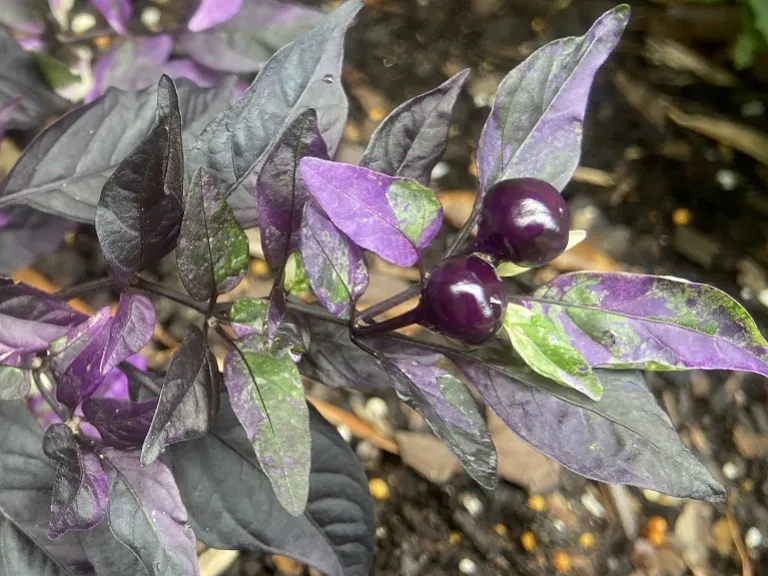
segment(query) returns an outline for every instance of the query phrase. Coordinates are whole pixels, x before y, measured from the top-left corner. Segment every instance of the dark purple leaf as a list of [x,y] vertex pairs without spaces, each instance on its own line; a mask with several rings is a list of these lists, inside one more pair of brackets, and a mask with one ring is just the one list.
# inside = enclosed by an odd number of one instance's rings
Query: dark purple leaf
[[133,13],[133,7],[130,0],[91,0],[91,4],[102,14],[114,31],[122,35],[128,34],[127,25]]
[[66,424],[54,424],[46,430],[43,440],[43,451],[57,466],[52,498],[49,537],[56,540],[70,530],[78,531],[91,529],[100,523],[106,516],[109,495],[107,478],[97,454],[79,445],[71,429]]
[[21,102],[21,97],[16,97],[3,104],[0,104],[0,139],[2,139],[4,135],[6,127],[12,119],[14,112]]
[[84,99],[87,104],[102,95],[110,86],[124,90],[140,90],[156,85],[165,65],[168,61],[173,47],[173,41],[170,35],[159,35],[149,37],[123,38],[119,40],[106,52],[99,59],[96,63],[93,70],[94,82],[91,89]]
[[768,345],[746,310],[722,291],[710,286],[667,277],[618,273],[583,272],[564,275],[538,290],[533,297],[521,299],[535,314],[543,314],[552,320],[572,346],[581,352],[590,365],[617,368],[638,368],[652,370],[720,369],[741,370],[768,375]]
[[604,391],[601,401],[595,402],[576,392],[539,376],[505,350],[488,348],[472,356],[458,353],[450,357],[474,385],[494,412],[523,440],[573,471],[589,478],[608,483],[628,484],[683,497],[712,501],[723,501],[725,495],[724,490],[681,441],[668,417],[658,405],[648,389],[640,372],[596,370],[595,374],[601,379]]
[[166,75],[162,75],[157,82],[157,105],[156,116],[157,124],[165,126],[168,130],[168,144],[163,165],[164,176],[163,181],[166,195],[173,195],[182,201],[184,178],[184,157],[182,135],[183,130],[180,105],[176,87],[172,79]]
[[339,143],[346,119],[348,104],[340,80],[343,51],[344,34],[362,7],[362,0],[349,0],[323,19],[311,32],[275,53],[240,100],[210,123],[189,151],[188,162],[191,166],[204,166],[216,175],[230,195],[229,200],[240,223],[246,228],[258,221],[252,195],[255,179],[252,173],[260,168],[276,139],[292,120],[308,108],[317,109],[320,131],[331,155]]
[[435,89],[404,102],[385,118],[373,134],[363,155],[360,165],[388,175],[412,178],[425,186],[429,185],[432,170],[445,152],[453,108],[469,73],[469,68],[460,72]]
[[37,128],[46,116],[53,115],[66,109],[67,103],[52,90],[40,72],[31,54],[25,51],[5,28],[0,27],[0,108],[18,100],[18,106],[14,107],[11,116],[6,123],[5,128]]
[[140,560],[133,552],[118,541],[112,533],[108,522],[103,522],[96,527],[86,532],[81,538],[85,554],[92,565],[97,575],[122,576],[143,576],[147,574]]
[[188,523],[187,513],[170,470],[162,462],[156,461],[146,467],[142,467],[139,461],[139,451],[125,452],[107,448],[101,452],[110,481],[110,497],[108,513],[109,525],[114,537],[137,556],[149,576],[175,575],[194,576],[199,575],[195,544],[195,537]]
[[584,36],[560,39],[543,46],[508,74],[499,86],[493,106],[480,138],[477,159],[479,180],[477,202],[481,202],[486,191],[497,181],[519,177],[534,177],[548,182],[561,191],[579,163],[584,115],[591,83],[596,72],[617,44],[629,18],[629,6],[621,5],[601,16]]
[[155,310],[150,300],[146,296],[122,293],[120,297],[110,328],[99,369],[101,374],[105,375],[120,363],[137,353],[148,344],[154,331],[155,321]]
[[[139,92],[125,92],[112,88],[102,97],[87,105],[76,108],[42,131],[26,149],[0,187],[0,204],[22,203],[45,212],[84,222],[93,222],[97,203],[103,186],[117,166],[145,137],[155,123],[157,102],[156,90],[152,88]],[[205,124],[229,104],[232,91],[232,81],[214,89],[201,89],[186,81],[178,81],[178,90],[186,137],[195,138]]]
[[328,159],[328,151],[318,128],[316,111],[310,108],[299,115],[287,126],[265,161],[258,176],[256,191],[256,204],[260,219],[261,242],[265,258],[272,268],[283,268],[290,253],[298,248],[303,208],[310,196],[298,173],[298,162],[305,157],[314,157]]
[[0,551],[2,574],[12,576],[95,576],[76,534],[67,534],[56,540],[50,540],[47,535],[51,511],[51,495],[55,474],[55,468],[42,451],[43,433],[35,420],[22,402],[0,402]]
[[314,158],[304,158],[298,167],[301,177],[310,192],[332,222],[358,245],[375,253],[384,259],[398,266],[412,266],[419,260],[419,249],[428,245],[439,232],[442,221],[442,208],[434,193],[428,188],[409,178],[392,177],[362,167]]
[[[203,5],[193,17],[189,25],[191,31],[180,36],[179,41],[188,54],[198,61],[214,69],[243,74],[257,72],[275,51],[309,31],[321,19],[322,13],[309,7],[270,0],[245,0],[238,15],[219,25],[209,24],[210,19],[204,22],[202,18],[195,20],[203,10]],[[232,8],[232,2],[208,0],[205,7],[209,9],[214,6]]]
[[206,337],[200,329],[192,325],[178,349],[171,359],[153,420],[142,449],[141,462],[143,466],[151,464],[169,445],[205,436],[214,418],[213,403],[214,390],[211,376],[210,355],[206,342]]
[[97,398],[93,397],[83,402],[83,413],[88,422],[96,428],[106,444],[119,450],[140,449],[143,444],[150,426],[158,402],[157,398],[141,402],[134,402],[128,399],[110,398]]
[[368,275],[362,252],[349,238],[332,223],[314,202],[306,203],[300,235],[301,239],[301,256],[310,286],[322,304],[336,316],[345,316],[357,300],[366,290],[368,283]]
[[0,284],[0,364],[17,365],[22,356],[46,350],[51,342],[67,333],[72,327],[85,321],[86,317],[68,306],[63,302],[46,293],[22,284]]
[[346,387],[358,390],[369,391],[394,388],[394,382],[378,363],[371,361],[371,356],[352,343],[349,337],[349,331],[347,327],[313,318],[305,317],[310,332],[310,345],[307,352],[303,354],[299,366],[301,373],[310,378],[332,387]]
[[437,353],[427,354],[404,343],[384,340],[372,343],[380,354],[379,360],[384,370],[392,379],[399,398],[414,410],[421,414],[434,432],[457,457],[470,475],[485,488],[494,489],[497,483],[497,454],[484,420],[470,391],[464,382],[440,366],[448,363],[445,357]]
[[0,212],[0,274],[9,274],[31,264],[41,255],[53,252],[61,243],[65,234],[73,230],[75,226],[73,222],[44,213],[25,206],[13,206],[4,212]]
[[182,216],[181,200],[176,196],[165,192],[164,173],[164,158],[169,145],[167,127],[160,125],[153,129],[146,139],[123,160],[105,184],[97,206],[95,225],[101,249],[114,277],[122,284],[127,284],[137,272],[156,262],[172,250],[179,232]]
[[176,255],[177,265],[182,283],[189,294],[198,301],[207,301],[215,294],[231,291],[241,280],[247,268],[249,256],[247,235],[236,220],[226,200],[225,192],[216,180],[215,175],[200,166],[195,173],[184,199],[184,212]]
[[236,15],[240,10],[244,0],[201,0],[197,9],[189,20],[188,27],[192,32],[199,32],[228,21]]
[[277,335],[286,312],[286,304],[285,293],[281,283],[282,278],[278,277],[275,282],[271,291],[266,313],[266,329],[265,334],[267,338],[267,343],[271,345]]
[[287,349],[271,353],[265,349],[262,338],[258,335],[251,335],[236,343],[236,348],[226,355],[224,367],[224,380],[234,411],[246,432],[261,466],[271,483],[277,499],[291,515],[298,516],[303,512],[307,501],[310,456],[310,442],[308,412],[300,375]]
[[369,576],[373,555],[373,511],[366,477],[356,456],[334,428],[310,406],[311,452],[311,469],[307,507],[303,515],[296,517],[290,516],[276,500],[268,478],[261,469],[247,437],[224,396],[221,412],[211,433],[198,440],[173,446],[169,451],[171,465],[183,499],[188,508],[191,522],[200,538],[213,548],[250,550],[289,556],[333,576]]

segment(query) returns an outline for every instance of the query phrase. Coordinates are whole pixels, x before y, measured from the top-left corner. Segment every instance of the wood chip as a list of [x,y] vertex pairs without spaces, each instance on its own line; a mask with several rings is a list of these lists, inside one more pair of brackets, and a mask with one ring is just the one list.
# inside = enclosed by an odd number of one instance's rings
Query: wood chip
[[645,83],[631,76],[626,72],[622,70],[617,70],[613,76],[613,82],[616,87],[633,107],[639,111],[650,123],[660,131],[664,131],[667,123],[667,113],[663,97]]
[[616,185],[616,179],[614,174],[599,169],[581,166],[578,166],[575,171],[572,177],[572,180],[577,182],[591,184],[599,187],[610,188]]
[[201,576],[221,576],[232,566],[239,556],[240,552],[236,550],[221,550],[208,548],[198,556],[199,570]]
[[681,513],[675,523],[674,530],[675,537],[683,550],[683,560],[693,569],[707,569],[710,543],[710,530],[713,510],[710,504],[694,501],[685,504]]
[[366,440],[378,448],[394,454],[399,454],[399,447],[392,439],[388,438],[377,432],[374,428],[353,414],[343,409],[318,399],[310,397],[308,399],[315,407],[325,419],[335,426],[346,425],[350,430],[352,435],[360,439]]
[[446,222],[456,229],[460,229],[470,217],[476,196],[475,191],[467,189],[452,189],[436,193],[437,197],[442,205],[444,217]]
[[620,271],[625,269],[625,266],[597,248],[587,239],[568,250],[552,261],[550,265],[560,271],[565,272],[585,270],[606,271]]
[[757,459],[768,453],[768,434],[752,432],[743,425],[737,424],[733,430],[733,441],[740,455],[746,459],[751,460]]
[[429,433],[400,431],[395,433],[395,437],[400,449],[400,455],[404,463],[412,468],[419,474],[437,485],[446,483],[457,473],[461,471],[462,467],[458,459],[445,445],[441,440]]
[[707,82],[716,86],[727,87],[738,85],[738,79],[726,69],[709,60],[690,48],[674,40],[658,36],[648,35],[646,40],[643,52],[644,57],[656,65],[662,65],[679,71],[692,73]]
[[721,118],[700,114],[690,114],[668,103],[665,106],[668,117],[678,125],[713,139],[720,143],[745,153],[763,164],[768,165],[768,134],[746,125],[740,124]]

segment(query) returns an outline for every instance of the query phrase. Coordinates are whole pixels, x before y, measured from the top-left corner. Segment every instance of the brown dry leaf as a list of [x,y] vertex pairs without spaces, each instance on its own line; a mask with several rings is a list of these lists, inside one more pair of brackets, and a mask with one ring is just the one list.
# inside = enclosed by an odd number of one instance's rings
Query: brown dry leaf
[[199,572],[201,576],[222,576],[232,565],[237,559],[240,553],[236,550],[221,550],[209,548],[198,555]]
[[768,434],[764,433],[756,433],[751,431],[744,426],[737,424],[733,430],[733,441],[740,455],[746,459],[751,460],[757,459],[768,453]]
[[667,113],[663,97],[645,83],[638,79],[631,76],[621,69],[614,73],[613,78],[614,85],[624,96],[631,105],[635,108],[655,127],[662,132],[665,129],[667,121]]
[[708,504],[696,501],[686,503],[674,526],[674,534],[682,549],[683,557],[687,564],[693,569],[706,570],[708,566],[708,561],[710,542],[710,528],[712,520],[713,508]]
[[501,477],[506,480],[524,487],[531,493],[544,493],[550,491],[559,484],[561,466],[537,451],[524,442],[516,435],[489,409],[487,413],[488,427],[498,453],[498,472]]
[[452,189],[436,193],[437,197],[442,205],[444,218],[453,228],[460,229],[469,218],[475,201],[476,195],[475,191],[467,189]]
[[436,484],[443,484],[451,479],[457,472],[461,471],[462,467],[457,457],[445,446],[443,442],[430,433],[400,431],[395,433],[395,437],[400,449],[400,455],[404,463],[412,468],[423,477]]
[[722,144],[740,151],[752,157],[762,163],[768,165],[768,134],[751,127],[724,119],[700,114],[689,114],[670,104],[666,104],[666,113],[671,120],[680,126],[713,139]]
[[585,270],[606,271],[620,271],[626,268],[624,265],[617,261],[607,254],[595,248],[588,239],[568,250],[552,261],[550,265],[559,271],[566,272]]
[[738,79],[726,69],[709,60],[690,48],[674,40],[658,36],[647,35],[643,54],[648,60],[657,65],[663,65],[679,71],[692,73],[705,81],[716,86],[728,87],[738,85]]

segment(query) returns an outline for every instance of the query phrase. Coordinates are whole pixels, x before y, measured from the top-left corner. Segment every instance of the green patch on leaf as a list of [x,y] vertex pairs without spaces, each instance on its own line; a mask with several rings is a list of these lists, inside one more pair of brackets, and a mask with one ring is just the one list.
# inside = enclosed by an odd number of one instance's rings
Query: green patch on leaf
[[297,296],[305,293],[310,290],[310,286],[303,263],[300,252],[292,252],[286,263],[283,282],[285,290],[289,293]]
[[421,246],[420,241],[425,231],[434,226],[436,221],[439,226],[440,203],[431,189],[411,180],[394,180],[387,191],[387,198],[399,225],[401,232],[416,246]]
[[28,375],[24,370],[13,366],[9,366],[0,364],[0,401],[15,400],[23,399],[29,393],[31,388]]
[[229,320],[233,322],[251,327],[257,332],[262,333],[265,324],[268,305],[268,300],[250,297],[244,297],[235,301],[232,305],[229,312]]
[[266,352],[259,336],[249,336],[236,343],[237,349],[230,351],[225,361],[224,379],[233,409],[253,446],[261,467],[269,479],[279,501],[290,514],[297,516],[303,513],[308,498],[311,442],[309,430],[309,413],[299,372],[286,348],[276,353]]
[[583,357],[571,344],[567,335],[553,322],[541,314],[534,312],[523,306],[511,303],[507,307],[504,325],[514,348],[527,364],[536,372],[562,385],[576,389],[594,400],[599,400],[602,395],[602,386]]

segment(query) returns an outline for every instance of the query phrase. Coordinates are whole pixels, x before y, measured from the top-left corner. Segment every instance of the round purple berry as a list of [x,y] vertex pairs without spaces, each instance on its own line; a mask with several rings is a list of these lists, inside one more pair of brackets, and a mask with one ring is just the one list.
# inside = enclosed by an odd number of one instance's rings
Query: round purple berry
[[443,334],[463,341],[468,344],[479,345],[491,339],[501,328],[507,301],[507,296],[502,283],[496,275],[494,268],[486,261],[476,255],[463,255],[446,259],[432,270],[420,300],[421,323]]
[[521,178],[501,181],[494,185],[487,193],[482,206],[478,224],[478,240],[475,250],[487,253],[497,259],[510,261],[520,266],[537,267],[547,263],[562,253],[567,246],[571,221],[567,205],[557,189],[546,182],[532,178]]

